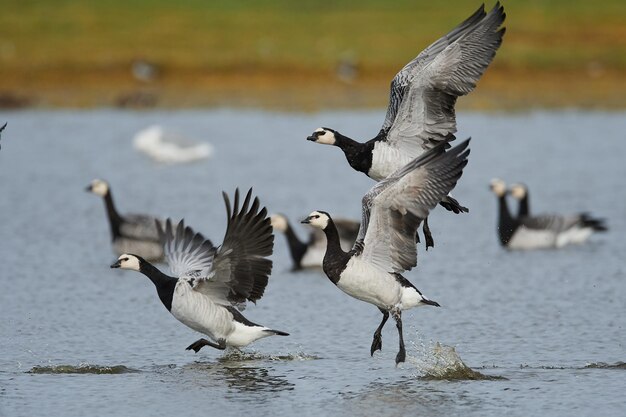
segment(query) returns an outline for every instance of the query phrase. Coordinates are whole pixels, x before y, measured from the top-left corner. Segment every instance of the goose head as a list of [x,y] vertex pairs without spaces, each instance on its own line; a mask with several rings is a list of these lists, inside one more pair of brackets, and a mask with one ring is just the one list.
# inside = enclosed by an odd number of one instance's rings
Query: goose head
[[520,183],[517,183],[510,186],[509,192],[515,199],[522,200],[527,194],[527,188],[525,185]]
[[313,211],[308,217],[301,221],[301,223],[310,225],[316,228],[322,229],[322,230],[326,229],[330,221],[330,216],[328,213],[321,211]]
[[288,225],[287,217],[281,214],[274,214],[270,216],[271,225],[273,229],[279,232],[283,233],[287,232],[289,226]]
[[506,184],[503,180],[496,178],[495,178],[490,181],[490,188],[491,190],[496,196],[501,197],[505,195],[507,193]]
[[102,197],[103,197],[108,193],[110,188],[108,183],[106,181],[99,179],[94,179],[86,189],[86,191],[93,193]]
[[322,144],[331,145],[336,145],[336,134],[337,132],[331,129],[327,128],[317,128],[311,135],[307,137],[307,140]]
[[113,268],[117,268],[137,271],[141,271],[141,265],[144,260],[138,256],[130,254],[123,254],[119,256],[119,259],[109,267]]

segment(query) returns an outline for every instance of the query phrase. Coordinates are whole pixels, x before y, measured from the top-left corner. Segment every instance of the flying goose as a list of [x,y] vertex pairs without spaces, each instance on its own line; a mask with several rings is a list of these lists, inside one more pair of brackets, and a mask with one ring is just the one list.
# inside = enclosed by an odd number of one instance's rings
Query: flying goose
[[469,139],[446,152],[443,143],[425,153],[375,185],[363,198],[362,205],[363,214],[357,241],[351,250],[346,252],[340,247],[337,227],[328,213],[323,211],[314,211],[302,222],[323,230],[327,238],[327,247],[323,262],[323,270],[335,285],[350,296],[377,306],[384,316],[374,335],[370,351],[371,355],[382,347],[381,331],[390,313],[396,322],[399,335],[399,351],[396,357],[396,364],[404,361],[406,356],[403,338],[401,314],[403,310],[425,305],[440,306],[437,302],[428,299],[407,279],[401,274],[417,265],[416,232],[420,224],[443,197],[453,189],[467,162]]
[[155,220],[161,221],[151,216],[139,214],[127,214],[123,215],[119,214],[114,204],[110,187],[106,181],[99,179],[94,179],[85,190],[103,198],[110,226],[113,250],[118,255],[126,253],[134,253],[150,261],[159,261],[163,260],[163,248],[160,242]]
[[[271,216],[271,224],[274,230],[285,234],[293,264],[292,270],[300,270],[306,268],[321,268],[326,246],[326,239],[323,232],[313,228],[306,242],[301,241],[295,233],[288,219],[283,214],[275,214]],[[334,221],[339,233],[340,241],[342,248],[346,250],[350,249],[354,243],[358,234],[360,222],[348,219],[335,219]]]
[[[485,13],[484,5],[450,32],[429,46],[397,73],[391,83],[389,103],[384,123],[376,137],[364,143],[360,143],[332,129],[324,127],[316,129],[307,139],[317,143],[336,146],[343,151],[350,166],[377,181],[382,180],[415,158],[442,142],[447,143],[455,139],[456,126],[455,105],[457,98],[471,92],[493,58],[502,41],[506,28],[500,28],[506,17],[503,7],[498,2],[489,13]],[[440,204],[448,210],[457,213],[469,211],[450,196],[444,196]],[[427,248],[434,244],[427,228],[425,234]],[[428,228],[425,218],[424,226]]]
[[509,193],[520,202],[517,217],[513,219],[506,206],[506,202],[500,195],[506,192],[506,186],[503,181],[497,179],[492,181],[492,189],[500,199],[500,220],[501,226],[499,231],[501,243],[509,249],[527,249],[560,248],[569,244],[579,244],[585,242],[593,232],[603,232],[607,230],[604,220],[593,217],[587,213],[581,213],[565,215],[553,214],[530,215],[528,188],[523,184],[513,184],[510,188]]
[[272,261],[266,258],[273,252],[273,235],[265,206],[259,211],[259,199],[255,198],[251,205],[252,190],[250,188],[240,208],[238,190],[236,190],[232,209],[227,193],[223,193],[227,214],[227,227],[222,245],[217,248],[200,234],[196,233],[181,220],[177,226],[173,226],[171,220],[167,219],[164,231],[160,223],[156,223],[170,269],[173,276],[168,276],[139,256],[125,253],[110,267],[133,270],[143,273],[155,284],[160,300],[175,318],[190,328],[208,336],[211,340],[201,338],[186,348],[197,352],[206,345],[223,351],[227,347],[242,348],[259,339],[274,335],[287,336],[287,333],[256,324],[245,318],[238,310],[246,301],[256,302],[264,293],[272,267]]

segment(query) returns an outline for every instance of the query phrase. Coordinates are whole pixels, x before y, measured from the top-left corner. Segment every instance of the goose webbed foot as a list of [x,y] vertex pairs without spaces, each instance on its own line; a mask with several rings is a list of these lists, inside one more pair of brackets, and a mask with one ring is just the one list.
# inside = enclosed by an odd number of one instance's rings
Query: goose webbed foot
[[401,347],[396,357],[395,362],[397,366],[400,363],[405,362],[406,356],[406,352],[404,346],[401,346]]
[[406,352],[403,337],[402,323],[401,316],[401,311],[397,310],[392,312],[393,316],[396,322],[396,326],[398,331],[399,337],[399,351],[396,356],[395,363],[396,361],[396,367],[400,362],[405,362],[406,356]]
[[428,225],[428,218],[425,218],[423,222],[423,230],[425,241],[426,249],[427,251],[429,247],[434,247],[434,242],[430,229]]
[[371,347],[371,356],[373,356],[374,352],[378,350],[382,350],[382,335],[377,333],[375,333],[373,337],[373,341]]
[[455,199],[452,196],[448,195],[441,200],[439,204],[447,210],[457,214],[470,212],[468,208],[463,206]]
[[197,353],[205,346],[210,346],[217,349],[222,350],[224,350],[226,347],[225,341],[222,339],[219,340],[219,343],[214,343],[207,340],[203,338],[201,338],[187,347],[186,350],[194,350],[196,354]]
[[388,312],[384,310],[379,308],[379,309],[383,315],[383,318],[380,324],[376,330],[374,334],[370,352],[373,357],[374,352],[378,350],[382,350],[382,336],[381,332],[389,316]]

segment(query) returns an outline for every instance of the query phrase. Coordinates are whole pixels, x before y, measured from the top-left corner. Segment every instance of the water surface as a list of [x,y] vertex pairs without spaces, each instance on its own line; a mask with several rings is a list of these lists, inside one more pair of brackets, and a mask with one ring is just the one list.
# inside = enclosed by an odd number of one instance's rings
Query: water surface
[[[382,353],[368,356],[372,335],[381,318],[378,309],[340,293],[318,270],[292,274],[284,237],[276,236],[273,273],[264,298],[243,313],[252,320],[291,333],[289,338],[267,338],[234,355],[204,348],[198,355],[184,350],[199,335],[178,322],[162,307],[150,282],[139,274],[108,268],[113,259],[102,201],[83,190],[94,177],[108,179],[120,210],[180,218],[219,243],[223,235],[226,218],[220,191],[252,187],[270,211],[282,212],[295,220],[318,208],[345,217],[359,216],[361,197],[373,182],[348,168],[340,150],[312,144],[304,139],[318,126],[331,126],[355,138],[370,137],[382,123],[383,112],[336,112],[307,115],[231,110],[162,112],[98,111],[35,111],[0,113],[0,121],[9,120],[0,151],[0,258],[2,262],[0,341],[0,415],[120,416],[297,415],[568,416],[624,416],[623,393],[626,387],[624,329],[626,199],[624,193],[626,116],[622,113],[583,113],[459,114],[459,138],[472,135],[470,163],[453,195],[472,210],[466,215],[452,215],[437,209],[430,222],[437,247],[426,252],[420,247],[418,268],[405,275],[443,308],[421,308],[403,314],[408,361],[396,369],[397,334],[393,324],[384,328]],[[494,176],[529,184],[533,211],[588,211],[608,219],[611,232],[593,237],[589,244],[556,251],[507,253],[498,246],[495,229],[496,202],[487,185]],[[132,134],[154,122],[212,143],[216,152],[211,160],[183,166],[160,166],[132,149]],[[458,357],[470,368],[489,378],[458,379],[448,371],[459,364]],[[295,224],[301,237],[306,230]]]

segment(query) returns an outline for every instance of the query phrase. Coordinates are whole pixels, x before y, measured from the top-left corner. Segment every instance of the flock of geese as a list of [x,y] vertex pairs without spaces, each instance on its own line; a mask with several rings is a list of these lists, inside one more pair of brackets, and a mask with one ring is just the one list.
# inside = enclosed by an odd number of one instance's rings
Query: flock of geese
[[[228,347],[240,348],[267,336],[288,336],[286,332],[252,322],[240,313],[247,302],[256,302],[263,296],[272,270],[274,231],[285,233],[295,269],[321,265],[324,272],[335,286],[352,297],[373,305],[380,310],[383,318],[373,334],[370,355],[382,349],[382,330],[390,315],[396,323],[399,341],[395,364],[404,362],[406,357],[402,326],[402,311],[421,306],[440,306],[425,295],[402,274],[417,266],[418,229],[421,225],[426,249],[435,245],[427,223],[431,211],[439,205],[454,213],[465,213],[469,210],[450,194],[461,177],[470,153],[468,139],[453,147],[456,129],[455,105],[457,98],[471,92],[493,59],[503,40],[505,14],[502,6],[498,3],[487,13],[483,6],[455,28],[429,46],[397,73],[391,82],[389,104],[383,125],[373,139],[360,143],[328,127],[317,128],[307,140],[340,148],[351,168],[370,177],[375,182],[361,200],[362,216],[360,222],[334,218],[326,211],[314,210],[301,223],[310,225],[314,230],[305,241],[298,238],[287,218],[279,214],[270,216],[251,189],[242,195],[236,190],[232,198],[223,192],[226,214],[226,231],[222,242],[219,246],[180,221],[118,212],[108,182],[94,179],[86,190],[103,198],[110,227],[113,249],[120,256],[110,267],[140,272],[151,280],[163,305],[180,322],[205,336],[186,347],[197,352],[205,346],[222,350]],[[502,180],[492,180],[491,189],[498,199],[500,216],[498,230],[501,243],[509,249],[527,249],[557,247],[584,241],[592,232],[607,230],[604,222],[585,213],[570,216],[530,215],[527,187],[517,184],[508,189]],[[506,201],[508,194],[520,201],[517,216],[511,215]],[[169,265],[170,275],[164,273],[152,264],[164,261]]]

